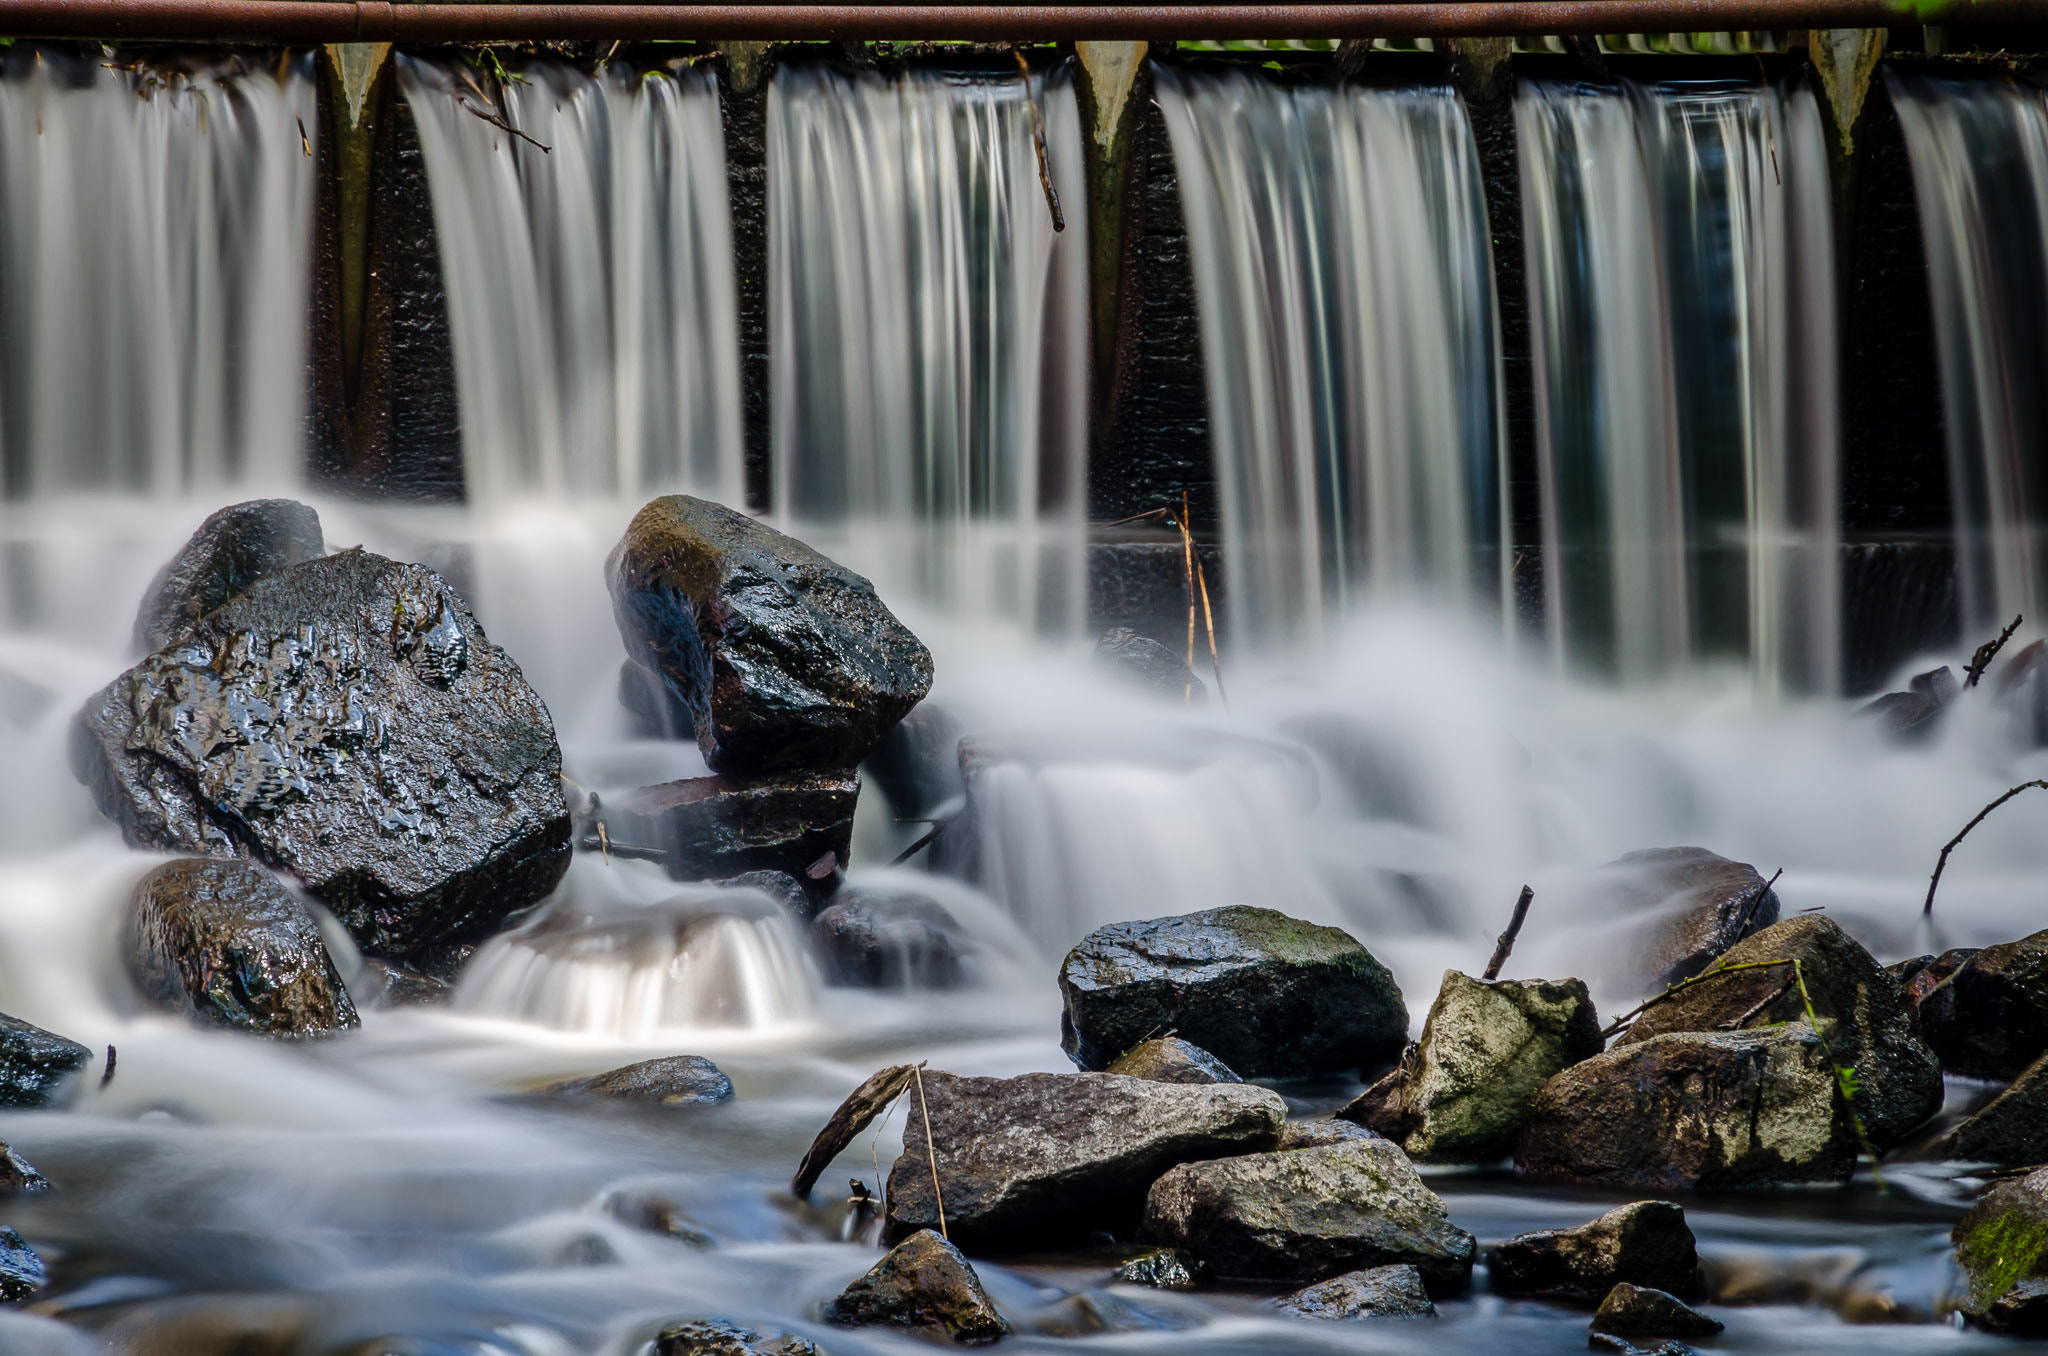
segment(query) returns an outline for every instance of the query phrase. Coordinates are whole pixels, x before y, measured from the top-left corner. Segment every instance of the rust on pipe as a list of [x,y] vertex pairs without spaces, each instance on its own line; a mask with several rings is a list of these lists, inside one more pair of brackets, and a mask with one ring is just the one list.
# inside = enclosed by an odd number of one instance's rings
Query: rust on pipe
[[387,41],[943,39],[998,41],[1058,39],[1125,40],[1509,36],[1880,27],[1902,22],[1955,24],[2048,22],[2048,0],[1964,0],[1933,16],[1909,15],[1890,0],[1379,0],[1375,3],[932,4],[388,3],[383,0],[10,0],[0,7],[0,33],[16,36],[257,39],[320,42]]

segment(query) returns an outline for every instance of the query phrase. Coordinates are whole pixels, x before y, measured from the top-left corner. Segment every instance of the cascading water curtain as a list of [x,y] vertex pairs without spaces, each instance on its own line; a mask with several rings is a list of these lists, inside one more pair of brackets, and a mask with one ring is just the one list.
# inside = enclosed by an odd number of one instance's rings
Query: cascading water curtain
[[1668,674],[1699,658],[1745,657],[1758,690],[1833,691],[1839,671],[1836,349],[1826,157],[1817,101],[1804,81],[1766,87],[1726,82],[1600,85],[1524,79],[1515,96],[1543,484],[1546,609],[1556,655],[1633,680]]
[[[1058,630],[1076,623],[1081,605],[1086,417],[1087,229],[1077,106],[1070,77],[916,72],[887,77],[785,65],[771,84],[767,116],[772,444],[776,471],[775,510],[791,530],[821,541],[879,579],[965,619]],[[1065,218],[1058,232],[1041,182],[1031,99],[1044,126],[1046,165]]]
[[2048,565],[2039,546],[2048,512],[2048,265],[2048,94],[2005,78],[1959,79],[1887,70],[1887,80],[1911,156],[1929,273],[1956,518],[1956,535],[1965,625],[1975,631],[1997,628],[2018,613],[2035,620],[2048,593]]
[[285,489],[299,479],[303,462],[306,340],[316,104],[308,60],[231,57],[130,65],[22,43],[0,54],[0,461],[9,498],[25,499],[80,494],[162,496],[228,486]]
[[509,79],[487,78],[473,66],[400,56],[397,70],[425,152],[449,308],[468,494],[477,502],[635,499],[682,489],[737,505],[743,502],[738,351],[728,180],[716,83],[708,68],[637,69],[616,63],[595,74],[555,61],[530,61]]
[[1236,630],[1270,639],[1315,635],[1326,609],[1380,588],[1423,588],[1458,598],[1497,597],[1503,575],[1501,494],[1504,448],[1497,314],[1480,166],[1464,105],[1449,87],[1289,87],[1243,71],[1196,73],[1159,66],[1156,83],[1173,144],[1197,287]]

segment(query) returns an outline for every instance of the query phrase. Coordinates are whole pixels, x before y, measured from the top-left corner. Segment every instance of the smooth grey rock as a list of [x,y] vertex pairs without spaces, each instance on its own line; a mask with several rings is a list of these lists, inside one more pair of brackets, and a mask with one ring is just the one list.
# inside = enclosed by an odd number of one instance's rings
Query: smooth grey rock
[[725,1321],[713,1319],[696,1319],[667,1325],[655,1337],[654,1356],[818,1356],[819,1348],[806,1338],[778,1333],[766,1334]]
[[1455,1295],[1467,1288],[1477,1247],[1471,1235],[1451,1223],[1442,1200],[1426,1186],[1401,1149],[1383,1138],[1184,1164],[1159,1177],[1146,1199],[1144,1237],[1193,1254],[1216,1280],[1304,1285],[1362,1268],[1409,1264],[1420,1270],[1432,1296]]
[[677,1055],[638,1062],[589,1077],[561,1081],[541,1089],[541,1095],[556,1097],[591,1097],[669,1106],[718,1104],[730,1100],[735,1093],[730,1078],[703,1056]]
[[89,699],[73,728],[71,767],[133,847],[214,857],[250,856],[295,877],[334,912],[369,954],[395,957],[482,939],[507,916],[551,892],[568,865],[569,817],[560,786],[560,755],[549,713],[510,658],[489,642],[461,599],[433,571],[351,550],[269,574]]
[[[1138,1216],[1148,1187],[1167,1169],[1192,1160],[1270,1149],[1276,1143],[1286,1106],[1277,1093],[1247,1085],[1171,1085],[1113,1074],[1028,1074],[1010,1079],[972,1078],[925,1069],[921,1076],[932,1128],[932,1145],[951,1238],[965,1246],[1000,1252],[1081,1239],[1099,1227],[1123,1237]],[[887,1195],[891,1239],[938,1223],[917,1085],[906,1100],[905,1150],[890,1172]]]
[[1951,1237],[1967,1288],[1960,1308],[1973,1322],[1988,1329],[2022,1335],[2048,1335],[2048,1167],[2022,1178],[1995,1183],[1954,1227]]
[[1938,1146],[1944,1158],[2014,1167],[2034,1166],[2048,1161],[2048,1055],[2044,1055],[2020,1075],[2010,1086],[1944,1137]]
[[1276,1301],[1277,1306],[1300,1317],[1329,1320],[1435,1317],[1437,1312],[1419,1271],[1412,1265],[1394,1265],[1350,1272],[1297,1291]]
[[[1592,886],[1601,908],[1617,913],[1625,936],[1624,953],[1644,990],[1652,992],[1701,971],[1740,940],[1780,921],[1780,901],[1752,865],[1730,860],[1697,845],[1632,851],[1601,870]],[[1628,923],[1629,916],[1644,916],[1642,922]]]
[[2048,1050],[2048,929],[2018,940],[1966,954],[1952,953],[1935,962],[1935,969],[1957,956],[1944,983],[1938,979],[1921,993],[1917,1008],[1920,1034],[1949,1075],[2012,1082]]
[[1178,701],[1206,702],[1206,686],[1189,668],[1183,655],[1164,644],[1128,626],[1110,627],[1101,634],[1094,651],[1094,660],[1098,669],[1119,679],[1157,692]]
[[936,1333],[964,1345],[981,1345],[999,1340],[1010,1328],[994,1307],[974,1271],[956,1247],[930,1228],[914,1232],[824,1308],[824,1321],[843,1327],[886,1326]]
[[721,773],[756,774],[793,769],[851,769],[928,693],[932,678],[931,655],[878,598],[869,581],[766,525],[720,505],[686,496],[665,496],[643,506],[606,563],[615,614],[630,659],[660,679],[666,701],[695,733],[710,768]]
[[30,1299],[47,1284],[47,1272],[42,1260],[13,1228],[0,1226],[0,1303],[21,1303]]
[[92,1052],[84,1046],[0,1012],[0,1107],[44,1107],[52,1104],[66,1078],[86,1066],[93,1058]]
[[813,934],[833,982],[848,986],[895,989],[950,989],[966,980],[965,960],[972,949],[951,914],[937,901],[908,890],[843,886],[814,920]]
[[1857,1148],[1852,1130],[1838,1106],[1834,1071],[1818,1039],[1803,1022],[1764,1030],[1666,1034],[1597,1055],[1548,1080],[1532,1100],[1517,1138],[1515,1165],[1523,1175],[1654,1189],[1724,1189],[1802,1182],[1845,1181],[1853,1174]]
[[1201,1268],[1198,1261],[1175,1249],[1157,1247],[1128,1260],[1118,1268],[1114,1279],[1120,1283],[1172,1290],[1191,1290],[1196,1288]]
[[1105,1071],[1169,1083],[1195,1084],[1216,1083],[1239,1083],[1243,1081],[1221,1061],[1203,1049],[1177,1037],[1168,1036],[1145,1041],[1118,1057]]
[[[604,801],[601,815],[611,842],[654,850],[670,878],[688,881],[723,880],[749,873],[776,872],[797,880],[820,881],[843,869],[848,859],[860,783],[853,771],[798,771],[754,776],[718,775],[680,780],[637,789]],[[599,845],[585,838],[585,850]]]
[[260,578],[299,563],[324,556],[326,550],[318,514],[311,507],[285,498],[236,503],[210,515],[170,562],[157,575],[143,599],[134,624],[135,644],[143,652],[152,652],[172,643],[200,618],[244,592]]
[[1406,1042],[1407,1012],[1392,974],[1350,935],[1338,929],[1305,923],[1269,909],[1232,906],[1199,913],[1112,925],[1093,932],[1069,953],[1061,969],[1063,1049],[1082,1069],[1101,1069],[1144,1040],[1169,1030],[1208,1051],[1243,1078],[1291,1077],[1369,1067],[1395,1058]]
[[1658,1289],[1623,1282],[1616,1284],[1600,1304],[1591,1325],[1593,1331],[1631,1338],[1705,1337],[1720,1333],[1725,1328],[1722,1323],[1692,1308],[1673,1295]]
[[1696,1240],[1679,1205],[1664,1201],[1641,1201],[1618,1207],[1583,1225],[1568,1229],[1534,1231],[1515,1236],[1488,1250],[1490,1284],[1497,1293],[1597,1302],[1623,1281],[1691,1299],[1701,1292]]

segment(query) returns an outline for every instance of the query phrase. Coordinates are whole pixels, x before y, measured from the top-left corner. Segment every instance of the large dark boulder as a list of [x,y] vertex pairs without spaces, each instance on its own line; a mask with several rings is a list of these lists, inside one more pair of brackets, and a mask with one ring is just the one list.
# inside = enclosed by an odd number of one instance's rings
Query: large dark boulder
[[2048,1336],[2048,1168],[2019,1179],[1996,1183],[1955,1226],[1951,1235],[1967,1289],[1960,1307],[1971,1320],[1990,1329],[2022,1336]]
[[308,909],[267,870],[243,861],[183,858],[160,866],[144,877],[133,893],[125,936],[124,960],[140,992],[161,1008],[186,1014],[202,1025],[229,1027],[267,1036],[294,1037],[324,1035],[359,1026],[357,1011],[334,966],[318,924]]
[[1656,1189],[1727,1189],[1787,1183],[1845,1181],[1853,1174],[1857,1147],[1853,1130],[1839,1107],[1835,1072],[1819,1040],[1803,1022],[1764,1030],[1665,1034],[1593,1057],[1548,1080],[1530,1103],[1516,1141],[1516,1169],[1527,1176]]
[[999,1340],[1010,1330],[958,1248],[931,1229],[922,1229],[902,1242],[824,1308],[823,1317],[828,1323],[846,1327],[891,1326],[945,1337],[964,1345],[981,1345]]
[[1985,948],[1962,958],[1948,979],[1928,985],[1918,1006],[1920,1034],[1950,1075],[2010,1082],[2048,1050],[2048,929],[2014,942]]
[[[898,1238],[939,1223],[933,1190],[934,1161],[951,1238],[967,1246],[995,1252],[1084,1239],[1098,1227],[1123,1236],[1135,1222],[1152,1181],[1177,1163],[1273,1148],[1286,1113],[1283,1099],[1267,1089],[1243,1085],[1175,1085],[1110,1074],[1029,1074],[1009,1079],[964,1077],[925,1069],[921,1077],[926,1106],[920,1109],[918,1085],[910,1087],[904,1152],[891,1169],[887,1190],[889,1237]],[[928,1151],[923,1128],[927,1109],[933,1137]]]
[[734,1096],[732,1081],[710,1060],[700,1056],[676,1055],[643,1061],[592,1076],[561,1081],[540,1090],[549,1097],[606,1099],[663,1106],[706,1105],[725,1102]]
[[871,583],[801,543],[729,508],[686,496],[666,496],[646,504],[633,519],[607,565],[615,615],[630,659],[660,679],[665,697],[693,729],[709,765],[717,772],[751,774],[790,769],[854,767],[927,692],[933,679],[930,654],[877,597]]
[[1298,1317],[1328,1320],[1435,1317],[1437,1312],[1418,1269],[1410,1264],[1353,1271],[1282,1297],[1275,1302],[1278,1307]]
[[671,878],[687,881],[722,880],[750,873],[774,872],[815,882],[846,866],[860,778],[851,771],[792,772],[761,776],[715,775],[657,784],[604,800],[601,815],[611,842],[654,850]]
[[47,1284],[47,1272],[43,1261],[27,1244],[20,1234],[10,1227],[0,1227],[0,1303],[21,1303],[30,1299]]
[[52,1104],[65,1080],[88,1064],[94,1058],[89,1048],[0,1012],[0,1107],[44,1107]]
[[1433,1296],[1456,1295],[1468,1286],[1477,1246],[1471,1235],[1452,1224],[1442,1200],[1428,1188],[1399,1147],[1375,1137],[1326,1146],[1189,1163],[1173,1169],[1154,1183],[1146,1201],[1143,1236],[1194,1255],[1212,1278],[1223,1281],[1306,1285],[1360,1269],[1406,1264],[1416,1266]]
[[1232,906],[1199,913],[1111,925],[1093,932],[1068,954],[1061,970],[1063,1048],[1081,1069],[1103,1069],[1147,1038],[1171,1031],[1208,1051],[1243,1078],[1291,1077],[1372,1067],[1396,1059],[1407,1041],[1407,1012],[1393,975],[1349,934],[1261,908]]
[[813,922],[813,935],[833,981],[841,985],[896,989],[945,989],[959,986],[966,977],[965,961],[972,949],[952,916],[939,902],[908,890],[843,886]]
[[285,498],[238,503],[214,512],[154,579],[140,606],[134,627],[136,647],[150,653],[172,643],[200,618],[248,590],[261,577],[326,554],[318,513],[308,506]]
[[490,643],[461,599],[431,570],[351,550],[269,574],[90,699],[73,727],[72,768],[134,847],[218,857],[250,856],[295,877],[331,909],[370,954],[398,956],[485,937],[506,916],[550,892],[568,865],[570,822],[559,783],[560,756],[549,714],[508,655]]
[[1679,1205],[1662,1201],[1641,1201],[1622,1206],[1576,1228],[1534,1231],[1515,1236],[1488,1250],[1490,1284],[1495,1292],[1596,1303],[1623,1281],[1692,1299],[1700,1293],[1700,1268],[1695,1238]]
[[[1781,922],[1735,945],[1695,983],[1646,1009],[1615,1043],[1625,1046],[1672,1032],[1702,1032],[1764,1027],[1805,1019],[1807,995],[1834,1061],[1857,1071],[1854,1105],[1872,1145],[1881,1151],[1895,1144],[1939,1111],[1943,1098],[1942,1070],[1933,1053],[1916,1035],[1913,1010],[1895,978],[1829,917],[1812,913]],[[1797,960],[1804,979],[1804,995],[1790,963],[1745,969],[1739,967]]]
[[2035,1166],[2048,1161],[2048,1055],[2044,1055],[2020,1075],[2011,1085],[1941,1139],[1938,1148],[1945,1158],[2013,1167]]
[[1698,973],[1742,939],[1780,921],[1780,900],[1751,864],[1731,860],[1696,845],[1629,852],[1601,870],[1592,886],[1602,909],[1620,917],[1628,968],[1644,989],[1653,990]]

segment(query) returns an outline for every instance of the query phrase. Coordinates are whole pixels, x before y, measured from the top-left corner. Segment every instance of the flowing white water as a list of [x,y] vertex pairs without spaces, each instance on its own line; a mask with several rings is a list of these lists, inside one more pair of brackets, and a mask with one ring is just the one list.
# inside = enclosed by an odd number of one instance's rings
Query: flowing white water
[[1696,660],[1744,659],[1759,690],[1834,691],[1839,672],[1836,356],[1827,168],[1817,101],[1804,80],[1781,87],[1699,82],[1608,86],[1523,79],[1515,96],[1544,495],[1545,600],[1555,653],[1634,680],[1673,672]]
[[1942,383],[1965,628],[1997,627],[2017,613],[2033,617],[2048,594],[2048,564],[2039,545],[2048,513],[2048,470],[2041,453],[2048,444],[2048,94],[2006,78],[1961,79],[1887,69],[1886,76],[1912,161],[1926,255]]
[[1497,594],[1504,577],[1502,494],[1505,450],[1493,270],[1478,158],[1463,103],[1450,87],[1286,86],[1246,71],[1192,73],[1161,65],[1155,79],[1173,144],[1196,281],[1235,630],[1256,641],[1313,638],[1325,613],[1376,590],[1426,587],[1460,604]]
[[[1031,629],[1071,627],[1081,602],[1087,339],[1087,229],[1078,116],[1070,77],[962,74],[845,75],[817,66],[784,66],[773,79],[768,104],[771,420],[778,520],[886,584],[955,612]],[[1042,188],[1029,99],[1036,99],[1065,229],[1057,232]]]

